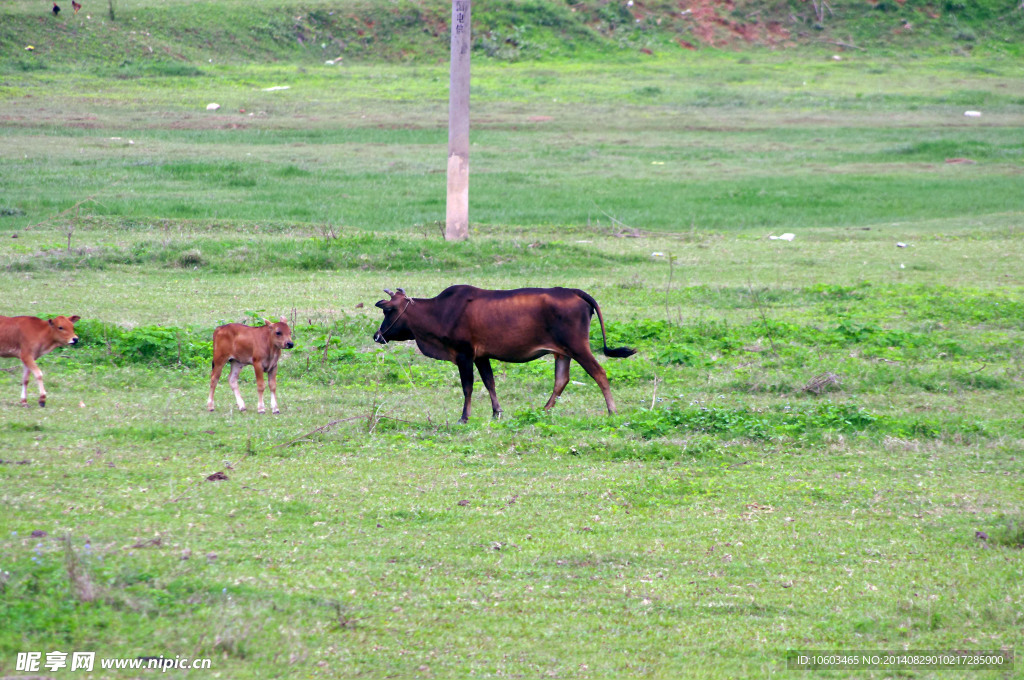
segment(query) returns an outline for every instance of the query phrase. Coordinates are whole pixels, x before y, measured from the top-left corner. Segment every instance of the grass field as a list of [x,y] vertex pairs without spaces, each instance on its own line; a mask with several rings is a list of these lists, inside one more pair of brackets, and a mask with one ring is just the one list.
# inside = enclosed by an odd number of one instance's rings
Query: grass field
[[[436,64],[136,62],[34,67],[23,54],[0,63],[0,314],[80,314],[81,345],[45,356],[47,409],[18,407],[20,363],[0,359],[0,676],[15,677],[18,652],[93,651],[104,658],[211,658],[210,671],[170,670],[167,677],[269,678],[398,677],[727,678],[785,676],[788,650],[1024,650],[1024,423],[1024,289],[1019,268],[1024,255],[1024,72],[998,56],[962,57],[703,52],[641,60],[474,63],[470,241],[443,243],[447,72]],[[494,367],[505,418],[492,422],[481,383],[469,425],[457,426],[462,397],[455,366],[424,358],[410,344],[374,345],[384,287],[428,298],[454,282],[496,287],[565,285],[585,289],[600,301],[612,344],[638,348],[628,360],[603,359],[620,412],[607,417],[598,387],[577,367],[557,408],[542,412],[554,378],[551,360]],[[263,317],[288,317],[298,345],[281,360],[278,416],[238,413],[223,379],[214,414],[205,411],[213,327]],[[894,671],[816,671],[815,677],[894,677]],[[952,677],[948,670],[896,670],[897,677]],[[1018,678],[1017,670],[973,671],[972,678]],[[109,669],[95,677],[145,677],[145,672]],[[248,369],[241,390],[251,405],[256,387]]]

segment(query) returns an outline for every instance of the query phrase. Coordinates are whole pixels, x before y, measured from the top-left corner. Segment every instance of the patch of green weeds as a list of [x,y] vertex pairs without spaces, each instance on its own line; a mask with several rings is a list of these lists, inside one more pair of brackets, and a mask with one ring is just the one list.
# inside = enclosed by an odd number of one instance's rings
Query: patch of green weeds
[[706,407],[668,408],[635,412],[623,425],[645,438],[663,437],[675,433],[697,432],[723,437],[765,441],[783,439],[810,438],[819,439],[826,432],[857,434],[876,429],[880,418],[855,404],[835,403],[829,401],[807,406],[780,406],[764,410]]
[[82,320],[75,325],[82,347],[74,356],[78,359],[108,361],[119,364],[132,363],[154,364],[165,367],[185,365],[195,368],[207,368],[212,357],[212,329],[206,332],[167,326],[149,325],[126,329],[113,324],[92,320]]

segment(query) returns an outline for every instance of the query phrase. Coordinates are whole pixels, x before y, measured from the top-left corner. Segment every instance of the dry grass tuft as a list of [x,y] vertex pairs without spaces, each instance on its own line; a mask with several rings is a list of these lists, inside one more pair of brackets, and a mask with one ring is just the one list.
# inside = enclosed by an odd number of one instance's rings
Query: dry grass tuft
[[814,394],[819,395],[834,388],[839,389],[842,383],[840,376],[832,372],[826,372],[815,377],[802,388],[802,391]]

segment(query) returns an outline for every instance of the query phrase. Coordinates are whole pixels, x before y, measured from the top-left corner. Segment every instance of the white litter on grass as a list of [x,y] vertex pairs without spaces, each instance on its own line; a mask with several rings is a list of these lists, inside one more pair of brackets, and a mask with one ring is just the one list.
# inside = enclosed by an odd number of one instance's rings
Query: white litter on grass
[[964,112],[964,116],[969,117],[981,117],[981,114],[982,115],[980,111],[969,110]]
[[271,86],[273,87],[263,88],[262,91],[267,92],[285,90],[290,89],[290,86]]
[[664,257],[664,253],[656,251],[651,253],[651,257]]
[[779,236],[771,235],[768,237],[772,240],[778,240],[793,241],[795,238],[795,234],[791,233],[785,233]]
[[221,107],[219,104],[215,103],[211,103],[206,106],[206,110],[210,111],[214,111],[219,109]]
[[901,242],[897,242],[896,246],[899,248],[905,248],[909,246],[905,243]]

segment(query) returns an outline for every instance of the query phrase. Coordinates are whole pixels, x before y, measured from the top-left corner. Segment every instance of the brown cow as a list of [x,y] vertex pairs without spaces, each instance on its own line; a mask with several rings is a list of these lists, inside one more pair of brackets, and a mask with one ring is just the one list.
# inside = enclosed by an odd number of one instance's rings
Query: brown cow
[[39,388],[39,407],[45,407],[46,397],[42,372],[36,364],[36,359],[61,346],[76,344],[79,340],[72,325],[81,318],[76,315],[71,317],[59,316],[48,320],[27,316],[10,317],[0,316],[0,357],[18,357],[24,365],[21,398],[21,406],[27,406],[27,386],[30,373],[34,375]]
[[628,347],[611,349],[607,347],[603,317],[596,301],[583,290],[560,288],[531,288],[511,290],[486,290],[466,285],[454,285],[432,299],[408,298],[401,288],[395,293],[385,290],[391,298],[375,303],[384,313],[384,319],[374,338],[377,343],[414,339],[422,353],[429,357],[454,362],[459,369],[464,396],[464,406],[460,423],[466,423],[470,414],[474,363],[490,396],[494,417],[500,417],[501,411],[496,395],[490,359],[516,363],[528,362],[548,354],[555,354],[555,377],[554,390],[544,409],[552,408],[569,380],[570,360],[576,360],[598,384],[604,396],[609,414],[615,413],[615,408],[605,371],[593,356],[589,342],[589,331],[592,315],[596,311],[600,322],[605,356],[625,358],[636,352]]
[[244,366],[253,365],[256,376],[258,399],[258,413],[265,413],[264,396],[264,372],[268,376],[271,394],[271,409],[274,414],[280,413],[276,398],[277,368],[282,349],[290,349],[294,347],[291,337],[291,329],[283,318],[280,322],[272,323],[267,320],[264,326],[252,327],[236,323],[223,325],[215,329],[213,337],[213,357],[208,410],[214,412],[214,392],[225,362],[232,362],[229,378],[229,383],[234,393],[239,410],[247,410],[238,387],[238,374]]

